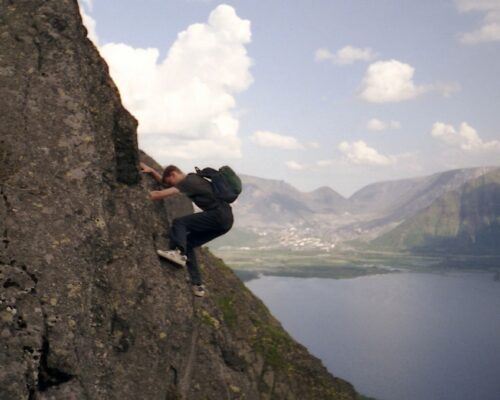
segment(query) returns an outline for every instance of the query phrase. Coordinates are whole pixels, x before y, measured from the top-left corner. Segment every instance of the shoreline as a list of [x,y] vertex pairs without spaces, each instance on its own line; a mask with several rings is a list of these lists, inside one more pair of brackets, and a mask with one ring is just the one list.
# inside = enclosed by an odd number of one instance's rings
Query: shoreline
[[353,252],[319,253],[311,251],[295,252],[274,249],[264,251],[257,249],[243,250],[235,249],[233,250],[212,250],[219,257],[223,258],[226,264],[245,282],[261,276],[281,276],[307,278],[349,279],[363,276],[405,272],[441,273],[452,272],[492,272],[495,279],[500,281],[500,258],[489,256],[426,256],[404,253],[370,252]]

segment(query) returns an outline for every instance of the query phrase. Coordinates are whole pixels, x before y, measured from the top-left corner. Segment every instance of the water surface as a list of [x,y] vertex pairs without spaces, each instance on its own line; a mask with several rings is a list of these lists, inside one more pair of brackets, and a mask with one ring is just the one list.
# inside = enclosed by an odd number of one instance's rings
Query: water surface
[[262,299],[293,337],[308,347],[313,354],[320,358],[332,373],[348,380],[362,393],[383,400],[500,400],[500,282],[494,280],[490,273],[453,273],[445,275],[416,273],[399,273],[340,280],[311,278],[265,277],[247,282],[247,286]]

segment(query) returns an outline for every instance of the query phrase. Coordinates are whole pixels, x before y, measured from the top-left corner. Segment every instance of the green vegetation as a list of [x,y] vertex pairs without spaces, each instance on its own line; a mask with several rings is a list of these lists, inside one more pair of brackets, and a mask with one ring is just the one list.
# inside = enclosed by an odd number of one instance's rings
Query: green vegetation
[[223,257],[225,261],[238,275],[244,281],[255,279],[259,274],[298,277],[314,277],[340,279],[349,278],[373,274],[380,274],[393,272],[402,266],[399,257],[394,259],[385,255],[362,254],[357,252],[338,252],[324,253],[312,251],[290,251],[286,249],[260,250],[255,249],[249,250],[240,250],[236,249],[224,250],[218,249],[217,255]]
[[233,303],[233,299],[229,296],[224,296],[217,299],[217,304],[220,310],[222,311],[225,324],[230,328],[236,327],[237,323],[237,314]]
[[237,250],[217,251],[217,254],[223,257],[228,265],[235,271],[242,281],[248,281],[256,278],[260,275],[282,276],[308,278],[313,277],[320,278],[345,279],[368,275],[392,273],[405,271],[424,272],[442,271],[452,269],[465,269],[470,270],[499,268],[499,257],[495,255],[427,254],[415,254],[409,251],[399,250],[386,250],[374,249],[371,245],[363,244],[358,244],[357,249],[341,250],[325,254],[301,252],[293,252],[285,250],[249,250],[245,251]]
[[254,349],[263,355],[266,364],[276,370],[284,370],[287,366],[287,362],[284,355],[288,353],[289,349],[293,345],[293,341],[287,333],[281,327],[277,326],[276,327],[268,323],[262,323],[261,320],[255,319],[253,321],[254,325],[257,329],[257,334],[254,340]]

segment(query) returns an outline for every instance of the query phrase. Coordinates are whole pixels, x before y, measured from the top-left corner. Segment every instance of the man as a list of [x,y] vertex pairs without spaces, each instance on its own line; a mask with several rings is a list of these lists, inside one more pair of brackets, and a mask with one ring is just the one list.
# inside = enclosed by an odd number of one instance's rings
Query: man
[[231,205],[217,198],[209,181],[195,173],[184,174],[177,166],[171,165],[167,166],[161,175],[152,168],[141,162],[141,171],[152,175],[156,181],[168,187],[163,190],[149,192],[152,200],[158,200],[175,195],[181,192],[187,195],[202,211],[174,219],[169,230],[170,244],[170,250],[157,250],[159,255],[181,266],[187,266],[190,276],[194,295],[200,297],[206,295],[195,253],[196,248],[229,231],[233,224],[233,217]]

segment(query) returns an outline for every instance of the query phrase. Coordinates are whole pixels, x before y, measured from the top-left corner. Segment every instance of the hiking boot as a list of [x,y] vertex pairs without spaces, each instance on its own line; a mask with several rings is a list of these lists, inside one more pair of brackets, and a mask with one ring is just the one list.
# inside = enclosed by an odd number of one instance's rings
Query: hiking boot
[[186,266],[187,258],[186,256],[181,253],[179,249],[174,249],[176,250],[157,250],[157,254],[161,257],[166,259],[179,266],[184,267]]
[[198,297],[204,297],[206,293],[204,285],[192,285],[192,290],[194,295]]

